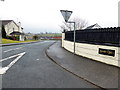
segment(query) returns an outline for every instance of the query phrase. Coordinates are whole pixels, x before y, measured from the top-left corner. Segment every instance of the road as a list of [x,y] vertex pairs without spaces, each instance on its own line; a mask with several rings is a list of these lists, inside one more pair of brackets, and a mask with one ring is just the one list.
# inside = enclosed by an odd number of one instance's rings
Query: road
[[0,72],[2,75],[2,87],[5,88],[97,88],[97,87],[88,82],[84,81],[83,79],[79,78],[72,74],[66,71],[54,63],[46,56],[45,51],[47,47],[55,42],[56,41],[42,41],[40,42],[31,44],[17,45],[11,46],[7,46],[2,48],[2,60],[0,60],[0,63],[2,63],[2,69],[1,67]]

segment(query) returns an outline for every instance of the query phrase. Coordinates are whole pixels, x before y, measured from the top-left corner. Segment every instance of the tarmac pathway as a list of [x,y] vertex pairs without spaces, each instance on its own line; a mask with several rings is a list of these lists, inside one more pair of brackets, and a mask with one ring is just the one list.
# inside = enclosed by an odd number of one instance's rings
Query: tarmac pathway
[[42,42],[27,44],[15,45],[2,47],[2,60],[0,60],[2,64],[3,64],[1,69],[0,70],[0,71],[2,75],[2,87],[5,88],[100,88],[96,86],[74,75],[68,72],[59,66],[54,63],[46,56],[45,51],[48,47],[54,43],[56,41],[42,41]]
[[53,45],[52,46],[48,48],[47,52],[46,52],[48,56],[52,59],[52,61],[66,70],[81,78],[86,80],[87,81],[104,88],[118,88],[120,85],[118,81],[119,79],[120,72],[120,68],[119,68],[112,66],[102,63],[86,58],[79,56],[73,54],[69,52],[63,48],[61,46],[61,42],[59,41]]

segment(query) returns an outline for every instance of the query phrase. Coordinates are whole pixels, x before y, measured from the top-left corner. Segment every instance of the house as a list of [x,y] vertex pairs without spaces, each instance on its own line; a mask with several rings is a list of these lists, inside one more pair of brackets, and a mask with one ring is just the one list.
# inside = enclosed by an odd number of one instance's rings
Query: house
[[86,28],[84,29],[92,29],[97,28],[101,28],[101,26],[96,23],[96,24],[89,26]]
[[17,25],[13,20],[2,20],[2,25],[4,28],[7,36],[16,37],[14,36],[18,37],[19,42],[20,41],[24,41],[24,37],[25,37],[23,30],[22,26],[21,28],[21,24],[20,21]]

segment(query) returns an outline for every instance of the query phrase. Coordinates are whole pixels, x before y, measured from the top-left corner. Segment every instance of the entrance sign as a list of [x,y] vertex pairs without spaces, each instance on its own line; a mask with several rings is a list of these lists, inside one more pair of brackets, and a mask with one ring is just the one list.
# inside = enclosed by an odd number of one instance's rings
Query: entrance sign
[[99,54],[107,55],[112,56],[114,57],[115,55],[115,50],[105,49],[99,48]]
[[72,13],[72,11],[64,10],[60,10],[61,13],[66,23],[67,22],[68,22],[69,19]]

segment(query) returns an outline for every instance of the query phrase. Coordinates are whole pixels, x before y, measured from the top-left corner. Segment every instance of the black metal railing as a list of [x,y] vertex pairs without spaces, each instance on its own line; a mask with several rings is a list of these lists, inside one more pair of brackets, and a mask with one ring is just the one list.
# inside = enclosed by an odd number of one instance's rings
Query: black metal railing
[[[75,39],[76,37],[76,42],[88,43],[99,44],[109,45],[120,46],[120,27],[115,27],[113,28],[106,28],[92,29],[77,30],[76,31],[76,36]],[[66,32],[65,33],[65,40],[74,41],[74,31],[68,31]]]

